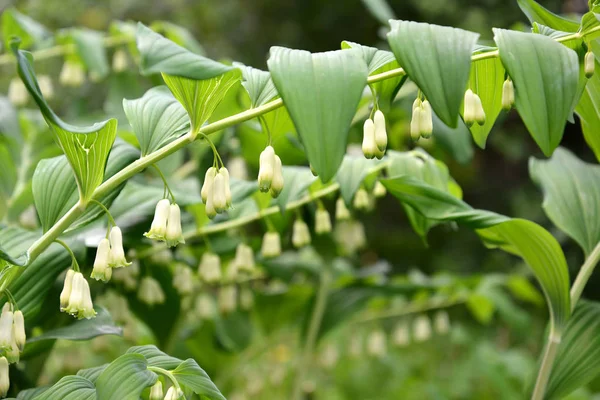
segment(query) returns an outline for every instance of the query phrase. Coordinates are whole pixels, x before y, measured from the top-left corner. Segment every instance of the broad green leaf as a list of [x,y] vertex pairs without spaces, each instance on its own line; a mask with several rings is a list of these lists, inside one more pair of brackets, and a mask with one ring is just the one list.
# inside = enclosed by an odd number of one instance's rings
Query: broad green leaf
[[275,201],[275,202],[279,207],[282,213],[284,212],[288,203],[299,199],[306,195],[308,188],[316,179],[312,174],[309,168],[296,166],[283,166],[284,187],[282,191]]
[[[400,68],[398,63],[395,58],[393,53],[372,47],[362,45],[348,41],[342,41],[342,49],[348,49],[353,48],[361,51],[364,60],[368,67],[369,76],[378,74]],[[396,95],[407,77],[405,73],[402,75],[377,82],[369,85],[376,92],[379,107],[385,112],[389,109]]]
[[579,76],[579,64],[577,54],[572,50],[550,38],[543,35],[498,29],[494,29],[495,40],[498,46],[501,60],[515,86],[515,106],[533,138],[546,156],[550,156],[561,140],[566,122],[571,113],[577,91]]
[[280,47],[272,47],[269,59],[267,63],[274,83],[286,106],[305,148],[306,154],[311,165],[324,183],[333,178],[343,159],[346,149],[349,129],[366,83],[368,72],[365,63],[354,50],[344,50],[312,54],[306,51],[288,49]]
[[3,10],[1,19],[2,31],[2,36],[4,40],[5,49],[9,49],[11,38],[14,36],[21,38],[23,48],[38,47],[51,37],[51,33],[43,25],[26,15],[19,12],[13,7]]
[[16,55],[19,75],[40,109],[52,131],[58,144],[65,154],[73,170],[77,183],[80,198],[85,201],[90,199],[95,189],[102,183],[106,162],[116,136],[117,121],[112,119],[83,128],[70,125],[62,121],[50,108],[46,102],[38,86],[32,64],[31,54],[18,49],[18,43],[13,43],[13,51]]
[[144,389],[154,384],[158,378],[156,374],[147,369],[147,362],[144,356],[137,354],[126,354],[121,356],[108,365],[100,375],[96,381],[97,395],[97,400],[112,400],[116,399],[123,400],[139,400],[141,394]]
[[240,80],[241,73],[237,68],[212,78],[202,80],[190,79],[185,77],[170,75],[163,73],[162,75],[165,82],[175,97],[183,106],[189,115],[192,131],[197,133],[201,127],[210,117],[214,111],[224,98],[228,91]]
[[352,203],[352,200],[356,192],[372,168],[377,165],[379,160],[374,159],[374,160],[367,159],[363,156],[354,156],[346,155],[336,175],[335,180],[340,184],[340,193],[345,202],[349,207]]
[[440,120],[435,113],[432,113],[433,121],[433,136],[436,144],[437,144],[446,151],[460,164],[466,164],[470,163],[474,155],[473,143],[469,129],[462,120],[459,120],[457,128],[450,128]]
[[96,318],[79,320],[75,321],[69,325],[47,331],[39,335],[28,339],[28,343],[38,342],[38,341],[59,339],[66,340],[88,340],[101,335],[122,335],[122,329],[116,325],[108,311],[101,307],[95,306],[97,313]]
[[577,32],[581,25],[576,21],[571,20],[557,15],[551,12],[533,0],[517,0],[518,5],[530,21],[532,23],[537,22],[555,29],[567,32]]
[[33,400],[96,400],[96,390],[93,383],[83,377],[77,376],[66,376],[60,380],[54,385],[33,398]]
[[[78,199],[77,186],[74,176],[70,172],[70,166],[65,156],[59,156],[49,159],[41,160],[36,167],[33,178],[33,197],[43,230],[47,231],[70,209],[76,204]],[[130,145],[118,139],[115,144],[108,159],[104,179],[108,179],[138,157],[139,153]],[[88,207],[85,212],[70,228],[71,230],[84,225],[105,213],[99,206],[92,203]],[[108,207],[120,192],[124,184],[102,198],[98,200]]]
[[73,29],[69,31],[69,35],[76,47],[76,51],[93,80],[97,81],[106,77],[110,71],[104,43],[104,33],[88,29]]
[[467,204],[449,194],[439,190],[410,176],[400,176],[382,181],[390,193],[428,218],[443,221],[455,221],[474,229],[488,247],[498,248],[522,258],[533,271],[541,286],[547,301],[553,326],[557,332],[561,332],[570,316],[569,279],[566,261],[560,245],[550,233],[533,222],[521,219],[513,219],[488,211],[474,209]]
[[600,13],[600,5],[594,5],[591,10],[583,15],[581,19],[581,24],[579,32],[582,37],[585,37],[587,42],[589,42],[599,37],[600,35],[599,29],[600,25],[600,20],[597,18]]
[[167,88],[163,86],[158,86],[150,89],[140,98],[132,100],[123,99],[123,108],[140,144],[141,152],[141,157],[154,152],[186,132],[189,126],[189,121],[185,110],[177,100],[172,95]]
[[233,65],[241,70],[243,80],[242,85],[248,94],[250,98],[251,107],[254,108],[263,105],[277,97],[278,95],[277,91],[274,85],[269,72],[258,69],[239,63],[233,63]]
[[183,360],[170,356],[163,352],[159,350],[156,346],[152,345],[146,345],[144,346],[134,346],[127,350],[126,354],[140,354],[144,356],[148,363],[148,365],[157,367],[169,370],[175,369]]
[[77,372],[77,376],[80,376],[85,378],[89,380],[93,383],[95,383],[98,378],[101,374],[106,368],[109,364],[105,364],[100,366],[80,370]]
[[600,375],[600,303],[581,300],[574,311],[567,325],[562,337],[546,391],[545,399],[562,399],[576,389],[585,385]]
[[190,31],[183,27],[168,21],[154,21],[151,25],[151,29],[162,32],[166,38],[187,49],[197,54],[203,55],[205,51],[201,44],[194,38]]
[[31,388],[33,389],[22,390],[17,394],[16,400],[32,400],[38,395],[42,393],[50,387],[48,386],[40,386],[42,387]]
[[172,372],[175,377],[180,384],[192,390],[192,391],[200,396],[205,396],[212,400],[225,400],[225,398],[206,373],[193,359],[188,359],[180,363]]
[[543,209],[554,224],[571,237],[581,246],[587,256],[593,249],[600,241],[600,226],[596,223],[600,217],[600,166],[595,164],[589,164],[582,161],[569,151],[559,146],[550,160],[541,160],[530,158],[529,169],[532,180],[544,191]]
[[502,90],[505,77],[505,71],[501,61],[495,57],[474,61],[470,73],[469,87],[481,98],[483,108],[486,116],[485,124],[481,126],[476,123],[469,128],[475,141],[480,148],[485,149],[487,138],[493,127],[502,109]]
[[388,34],[388,41],[393,52],[400,65],[423,92],[438,116],[444,123],[451,127],[457,127],[459,111],[467,86],[471,64],[471,57],[479,35],[471,32],[455,28],[408,21],[391,21],[392,30]]
[[194,53],[180,46],[168,39],[146,27],[142,23],[138,23],[138,28],[136,36],[137,46],[140,53],[140,69],[143,75],[147,75],[161,73],[196,80],[206,80],[226,73],[235,68],[220,63]]
[[[588,79],[584,90],[575,109],[575,110],[581,121],[581,125],[584,137],[588,145],[594,152],[596,157],[600,162],[600,78],[600,74],[595,74]],[[600,72],[600,65],[596,60],[596,68]]]

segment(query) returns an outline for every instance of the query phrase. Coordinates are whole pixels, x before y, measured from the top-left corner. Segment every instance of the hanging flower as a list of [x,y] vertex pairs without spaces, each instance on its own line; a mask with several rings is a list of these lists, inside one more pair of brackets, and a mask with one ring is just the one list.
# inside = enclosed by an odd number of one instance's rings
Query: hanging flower
[[85,72],[80,62],[71,60],[67,60],[64,64],[59,77],[59,82],[64,86],[75,87],[79,87],[84,83],[85,79]]
[[381,357],[385,356],[387,350],[386,337],[385,332],[379,329],[370,333],[367,339],[367,353],[372,356],[377,357]]
[[159,282],[155,279],[151,277],[147,276],[142,278],[139,288],[137,296],[140,301],[150,306],[157,304],[162,304],[165,300],[165,295]]
[[421,135],[421,124],[422,120],[421,113],[423,112],[421,99],[417,97],[417,99],[413,102],[412,111],[412,116],[410,124],[410,133],[412,140],[416,142],[420,139]]
[[386,151],[388,141],[386,129],[386,126],[384,114],[379,110],[377,110],[374,115],[373,121],[374,123],[374,140],[376,144],[379,151],[384,152]]
[[249,287],[243,287],[240,292],[240,307],[244,310],[251,310],[254,305],[254,295],[252,291]]
[[21,310],[16,310],[13,315],[13,329],[14,341],[19,350],[19,351],[23,351],[26,341],[26,336],[25,327],[24,316]]
[[380,181],[376,181],[376,182],[373,189],[373,194],[376,198],[380,198],[385,196],[387,193],[387,191],[385,187]]
[[318,235],[323,234],[329,233],[332,231],[332,227],[331,218],[329,213],[326,209],[322,208],[318,208],[315,215],[315,231]]
[[6,309],[1,312],[0,318],[0,350],[4,351],[10,349],[13,341],[13,320],[14,316],[12,311],[10,309]]
[[180,295],[192,294],[194,287],[194,277],[192,269],[182,263],[178,263],[175,268],[175,271],[173,277],[173,286],[177,291]]
[[198,315],[200,319],[212,320],[215,316],[216,312],[214,301],[209,294],[203,293],[197,297],[195,304],[195,310]]
[[222,278],[221,265],[221,261],[220,257],[216,254],[209,252],[205,252],[202,256],[198,272],[200,276],[203,281],[210,284],[214,284],[220,282]]
[[176,400],[183,396],[184,395],[180,388],[179,390],[173,386],[169,388],[166,395],[165,394],[164,400]]
[[585,54],[584,61],[584,70],[585,76],[590,79],[593,75],[595,71],[595,63],[596,63],[594,54],[591,50],[587,50],[589,51]]
[[351,215],[342,197],[339,197],[336,202],[336,220],[341,221],[350,219]]
[[369,117],[365,122],[363,126],[363,134],[362,149],[363,153],[366,158],[371,159],[375,156],[377,149],[377,145],[375,139],[375,126],[373,121]]
[[221,313],[226,314],[235,311],[237,304],[237,289],[235,285],[228,285],[220,288],[218,294],[218,303],[219,309]]
[[108,239],[103,238],[98,245],[96,256],[91,275],[91,278],[108,282],[112,275],[112,269],[109,265],[110,243]]
[[434,316],[434,328],[437,333],[441,335],[447,334],[450,329],[450,321],[448,313],[443,310],[439,310]]
[[241,243],[237,245],[235,257],[233,261],[237,268],[241,272],[246,272],[250,273],[254,271],[255,267],[254,255],[253,251],[251,247],[244,243]]
[[360,210],[367,210],[371,207],[369,196],[367,191],[363,188],[359,188],[355,194],[354,198],[353,203],[354,208]]
[[403,347],[407,346],[410,342],[410,335],[409,328],[406,321],[400,321],[397,325],[393,333],[393,344],[399,347]]
[[7,394],[10,387],[9,370],[9,365],[8,360],[4,357],[0,357],[0,397],[4,398]]
[[93,307],[89,285],[87,281],[80,272],[75,272],[72,278],[72,286],[67,304],[64,311],[80,319],[84,318],[89,319],[95,317],[96,313]]
[[18,78],[13,78],[10,82],[8,92],[8,97],[11,103],[16,106],[21,106],[26,104],[29,98],[29,94],[23,82]]
[[120,227],[115,226],[110,230],[109,237],[110,246],[109,259],[109,263],[110,267],[115,268],[125,267],[132,264],[126,260],[122,240],[122,233]]
[[113,56],[112,63],[112,67],[113,71],[118,72],[116,73],[122,72],[127,70],[129,62],[128,61],[128,57],[127,52],[123,49],[119,49],[117,50],[116,50]]
[[278,232],[266,232],[263,238],[261,249],[261,253],[263,257],[267,258],[276,257],[281,254],[281,240],[280,236]]
[[415,318],[413,329],[413,335],[416,342],[422,342],[428,340],[431,336],[431,322],[429,318],[425,315],[420,315]]
[[160,380],[158,380],[151,388],[149,398],[149,400],[163,400],[163,388],[162,384]]
[[511,109],[514,104],[515,99],[514,96],[514,85],[511,79],[509,78],[504,81],[503,85],[502,96],[502,108],[507,111]]
[[167,229],[167,222],[169,214],[170,208],[170,201],[167,199],[162,199],[156,205],[154,218],[152,222],[150,231],[143,234],[148,238],[158,240],[165,240],[166,233]]
[[73,278],[75,273],[74,269],[68,269],[64,282],[63,289],[60,295],[60,310],[65,311],[68,305],[69,299],[72,289]]
[[301,218],[297,218],[294,223],[293,226],[292,239],[292,243],[296,248],[300,248],[310,244],[311,240],[310,232],[307,225]]
[[282,164],[280,157],[276,155],[274,155],[273,179],[271,184],[270,193],[273,198],[277,198],[282,191],[284,187],[284,182]]
[[169,213],[167,221],[167,226],[165,238],[166,239],[167,247],[174,247],[181,243],[186,243],[182,233],[180,210],[179,206],[176,204],[171,204],[169,209]]
[[259,188],[261,192],[268,192],[270,189],[274,174],[275,153],[272,146],[267,146],[261,153],[259,159],[259,167],[258,182]]
[[246,161],[241,156],[236,156],[229,159],[228,164],[228,170],[232,172],[230,172],[230,176],[236,179],[241,180],[248,180],[248,170],[246,165]]
[[433,115],[431,106],[428,100],[424,100],[422,103],[422,109],[420,115],[420,121],[419,126],[420,132],[420,136],[427,139],[431,137],[433,132]]

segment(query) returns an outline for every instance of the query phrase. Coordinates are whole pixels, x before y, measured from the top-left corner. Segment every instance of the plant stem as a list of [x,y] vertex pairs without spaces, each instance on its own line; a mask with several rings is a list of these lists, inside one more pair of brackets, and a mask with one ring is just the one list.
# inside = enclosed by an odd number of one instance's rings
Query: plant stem
[[59,239],[55,239],[55,242],[59,244],[66,249],[69,254],[70,254],[72,261],[72,265],[75,271],[78,272],[80,271],[78,262],[73,252],[70,248],[66,243]]
[[324,266],[320,275],[320,282],[315,303],[309,325],[306,339],[298,367],[296,373],[296,377],[291,400],[301,400],[302,392],[302,385],[306,372],[310,365],[318,334],[327,302],[327,298],[329,290],[330,274],[328,267]]
[[156,164],[152,164],[152,166],[157,172],[162,180],[165,187],[171,197],[173,203],[176,203],[175,197],[170,188],[168,184],[167,180],[164,175],[160,169]]
[[101,202],[94,199],[89,200],[91,201],[89,202],[94,203],[97,205],[103,210],[106,215],[110,225],[111,223],[113,226],[117,226],[116,222],[115,221],[107,207],[102,204]]
[[578,274],[572,286],[570,296],[571,294],[571,312],[575,309],[576,304],[581,296],[584,288],[593,272],[595,267],[600,260],[600,241],[586,259],[584,263],[580,269]]
[[451,307],[452,306],[465,303],[468,299],[462,295],[461,297],[441,302],[432,302],[423,304],[411,305],[405,307],[400,310],[392,310],[373,315],[368,315],[364,317],[355,319],[352,323],[367,323],[375,320],[399,317],[411,314]]
[[543,400],[554,362],[561,339],[561,335],[556,333],[551,329],[545,349],[532,396],[530,400]]
[[178,382],[174,375],[169,371],[165,369],[159,367],[153,366],[148,366],[147,369],[158,374],[161,374],[167,377],[171,381],[173,385],[177,390],[181,390]]

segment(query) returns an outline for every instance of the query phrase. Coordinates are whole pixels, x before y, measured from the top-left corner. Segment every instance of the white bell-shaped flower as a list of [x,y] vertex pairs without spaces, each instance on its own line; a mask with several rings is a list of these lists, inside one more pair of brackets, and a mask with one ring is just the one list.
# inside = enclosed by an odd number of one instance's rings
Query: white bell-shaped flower
[[292,243],[296,248],[300,248],[310,244],[311,240],[310,232],[308,226],[302,219],[298,218],[294,222],[293,226],[292,239]]
[[223,167],[218,171],[222,174],[223,178],[224,176],[225,190],[226,205],[229,209],[232,205],[232,195],[230,185],[230,175],[228,169],[224,167]]
[[65,309],[66,312],[80,319],[84,318],[89,319],[94,317],[96,313],[93,307],[89,285],[81,272],[75,272],[72,279],[72,287],[67,306]]
[[109,263],[110,267],[115,268],[119,268],[127,266],[132,264],[126,260],[123,246],[122,233],[120,228],[116,226],[111,228],[109,235],[110,248],[109,257]]
[[127,53],[123,48],[116,50],[113,56],[112,63],[112,67],[113,71],[119,73],[127,70],[129,62]]
[[330,369],[334,367],[337,363],[339,358],[339,353],[335,345],[331,344],[327,344],[320,353],[320,364],[326,369]]
[[371,356],[378,357],[382,357],[386,355],[387,349],[387,339],[384,331],[379,329],[370,333],[367,339],[367,353]]
[[434,316],[434,326],[435,332],[441,335],[447,334],[450,329],[450,321],[448,313],[443,310],[439,310]]
[[10,387],[9,370],[9,365],[8,360],[4,357],[0,357],[0,397],[4,398],[7,394]]
[[13,315],[13,335],[15,343],[20,351],[22,351],[25,345],[26,341],[26,337],[24,316],[21,310],[16,310]]
[[336,220],[340,221],[347,220],[351,218],[351,216],[350,212],[345,203],[343,198],[339,197],[336,202],[336,215],[335,213]]
[[387,194],[387,190],[383,184],[379,181],[376,181],[376,182],[373,189],[373,193],[374,197],[379,198],[383,197]]
[[248,287],[243,287],[240,291],[240,305],[241,309],[245,310],[249,310],[253,308],[254,304],[254,295],[252,290]]
[[163,400],[164,393],[163,392],[163,387],[162,383],[159,379],[151,388],[149,396],[149,400]]
[[322,208],[318,208],[315,214],[315,231],[318,235],[323,234],[329,233],[332,231],[332,227],[331,218],[329,213],[326,209]]
[[421,98],[417,98],[413,103],[412,110],[412,116],[410,124],[410,133],[412,140],[416,142],[420,139],[421,135],[421,126],[422,118],[421,114],[423,111]]
[[433,114],[431,106],[429,101],[425,100],[422,104],[422,110],[420,114],[421,119],[419,125],[421,138],[427,139],[431,137],[433,132]]
[[73,279],[75,272],[73,269],[69,269],[66,274],[62,291],[60,295],[60,310],[63,311],[67,308],[72,288]]
[[71,87],[79,87],[84,83],[85,79],[85,72],[80,62],[75,61],[71,60],[67,60],[63,65],[61,72],[59,76],[59,81],[61,85]]
[[363,153],[366,158],[371,159],[376,155],[377,150],[377,145],[375,139],[375,126],[373,121],[369,117],[365,122],[363,126],[363,134],[362,149]]
[[172,247],[176,246],[181,243],[185,243],[185,240],[183,236],[182,231],[180,209],[177,204],[171,204],[169,210],[169,215],[167,221],[167,226],[165,238],[166,239],[167,247]]
[[165,240],[166,233],[167,227],[167,222],[169,214],[170,208],[170,201],[167,199],[162,199],[157,203],[153,220],[149,232],[144,233],[144,237],[145,236],[151,239],[160,240]]
[[367,210],[370,208],[371,204],[368,192],[363,188],[359,188],[355,194],[354,198],[353,203],[354,208],[360,210]]
[[507,111],[508,111],[513,107],[515,99],[514,89],[514,85],[512,79],[506,79],[503,84],[502,97],[502,108]]
[[164,398],[164,400],[177,400],[184,395],[182,391],[179,388],[179,390],[173,386],[169,388]]
[[211,320],[215,317],[216,313],[216,309],[214,301],[212,297],[208,293],[203,293],[196,298],[195,305],[195,311],[200,319]]
[[349,220],[351,221],[342,221],[335,226],[334,235],[335,239],[341,246],[343,251],[347,254],[352,254],[366,245],[366,237],[363,224],[358,221]]
[[410,332],[409,327],[406,321],[400,321],[396,326],[393,333],[393,344],[398,347],[406,347],[410,342]]
[[277,198],[282,191],[284,187],[283,169],[281,160],[279,156],[274,155],[273,176],[272,182],[271,184],[270,193],[273,198]]
[[464,100],[464,104],[463,119],[466,125],[470,127],[475,123],[476,119],[476,102],[474,98],[474,94],[470,88],[465,93]]
[[274,176],[275,158],[275,153],[273,147],[269,145],[261,153],[259,159],[259,167],[258,182],[259,188],[261,192],[267,192],[270,190],[272,182]]
[[230,159],[227,164],[229,172],[231,177],[240,180],[248,180],[248,170],[245,159],[239,156],[235,156]]
[[483,107],[481,99],[477,94],[473,93],[473,101],[474,111],[475,121],[480,125],[484,125],[486,120],[486,116]]
[[428,340],[431,336],[432,331],[430,319],[424,314],[416,317],[413,323],[413,336],[416,342],[422,342]]
[[21,106],[26,104],[29,98],[29,94],[23,82],[18,78],[13,78],[10,82],[8,92],[8,97],[11,103],[16,106]]
[[263,257],[267,258],[276,257],[281,255],[281,238],[278,232],[266,232],[263,238],[261,249],[261,253]]
[[211,167],[206,170],[205,177],[201,191],[201,195],[202,201],[206,204],[209,198],[212,197],[213,187],[214,183],[214,179],[217,173],[217,169],[215,167]]
[[9,364],[18,363],[20,360],[20,351],[13,337],[13,341],[10,348],[5,353],[6,359],[8,360]]
[[9,310],[4,310],[0,316],[0,350],[6,350],[10,349],[13,341],[13,320],[14,316],[13,312]]
[[230,313],[236,310],[237,304],[237,289],[235,285],[229,285],[220,287],[218,294],[218,301],[219,311],[224,314]]
[[54,89],[52,81],[49,75],[40,75],[37,77],[38,81],[38,85],[43,96],[48,100],[52,99],[54,96]]
[[387,135],[385,118],[383,113],[381,110],[377,110],[374,115],[373,119],[374,125],[375,130],[374,135],[375,142],[380,152],[385,152],[387,147],[388,139]]
[[222,278],[221,263],[220,257],[216,254],[209,252],[205,252],[202,256],[198,271],[199,275],[203,281],[210,284],[214,284],[220,282]]
[[108,239],[104,238],[99,242],[93,267],[91,278],[102,281],[107,282],[109,281],[112,275],[112,270],[109,265],[110,243]]
[[593,75],[595,71],[595,57],[594,53],[590,50],[587,50],[589,51],[585,54],[584,61],[584,70],[585,76],[590,79]]
[[137,295],[138,299],[142,302],[150,306],[157,304],[162,304],[165,300],[165,295],[163,290],[158,281],[151,277],[147,276],[142,278],[139,287]]
[[182,263],[178,263],[175,268],[173,276],[173,286],[177,291],[180,295],[184,295],[191,294],[194,288],[194,275],[192,269],[186,265]]
[[214,179],[213,194],[213,205],[217,213],[223,213],[227,208],[227,202],[225,184],[225,179],[221,172],[218,172]]
[[245,272],[250,273],[254,271],[255,267],[254,253],[251,247],[244,243],[240,243],[236,248],[236,252],[234,262],[237,267],[239,272]]

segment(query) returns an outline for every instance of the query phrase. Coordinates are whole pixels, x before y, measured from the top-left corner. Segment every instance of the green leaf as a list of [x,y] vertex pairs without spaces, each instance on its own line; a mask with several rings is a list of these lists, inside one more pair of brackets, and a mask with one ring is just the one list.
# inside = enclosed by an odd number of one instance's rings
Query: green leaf
[[486,117],[485,123],[481,126],[476,123],[469,128],[475,141],[480,148],[485,149],[487,138],[493,127],[502,109],[502,90],[505,77],[505,70],[501,62],[497,57],[474,61],[470,73],[470,88],[480,97]]
[[141,155],[144,156],[157,150],[169,143],[186,132],[189,127],[189,121],[185,110],[177,100],[172,95],[167,88],[163,86],[158,86],[150,89],[140,98],[132,100],[123,99],[123,108],[140,144],[141,151]]
[[136,35],[137,46],[140,53],[140,70],[143,75],[149,75],[159,73],[187,78],[195,80],[204,80],[216,77],[224,74],[235,68],[225,65],[191,52],[159,34],[146,27],[142,23],[138,23],[138,29]]
[[582,300],[578,304],[566,327],[562,337],[546,391],[545,399],[562,399],[576,389],[582,387],[600,375],[600,303]]
[[312,174],[309,168],[296,166],[283,166],[284,187],[282,191],[275,201],[275,202],[279,207],[282,213],[284,212],[288,203],[299,199],[306,195],[308,188],[316,179]]
[[408,21],[391,21],[392,30],[388,34],[388,41],[397,60],[411,78],[422,91],[431,104],[432,108],[443,122],[451,127],[457,127],[459,111],[467,85],[471,63],[471,57],[479,35],[471,32],[455,28]]
[[3,10],[1,19],[2,31],[2,36],[4,39],[5,49],[9,49],[11,40],[13,36],[20,37],[23,48],[37,47],[52,36],[46,27],[26,15],[22,14],[13,7]]
[[[575,109],[575,110],[581,121],[581,125],[584,137],[588,145],[594,152],[596,157],[600,162],[600,78],[600,74],[595,74],[588,79],[584,90]],[[596,68],[600,72],[600,65],[596,60]]]
[[190,31],[183,27],[167,21],[155,21],[151,24],[151,28],[156,31],[163,32],[166,38],[187,49],[197,54],[203,55],[205,51],[202,46],[193,36]]
[[104,33],[88,29],[70,29],[69,35],[76,47],[76,51],[94,81],[102,79],[108,75],[110,71],[104,43]]
[[218,389],[203,369],[192,359],[187,359],[180,364],[172,372],[180,384],[190,389],[195,393],[201,396],[205,396],[212,400],[225,400],[225,398]]
[[566,122],[571,113],[577,91],[579,76],[579,64],[577,54],[572,50],[550,38],[543,35],[498,29],[494,29],[495,40],[498,45],[501,60],[509,75],[514,82],[515,90],[515,102],[516,108],[533,138],[546,156],[550,156],[561,140]]
[[50,387],[46,386],[42,386],[42,387],[33,388],[25,390],[21,390],[18,394],[16,398],[16,400],[32,400],[38,395],[42,393],[48,389]]
[[269,72],[258,69],[239,63],[233,63],[233,65],[241,70],[243,80],[242,85],[250,97],[251,107],[254,108],[263,105],[277,97],[278,95],[277,91],[274,85]]
[[141,354],[147,359],[148,365],[157,367],[169,370],[173,370],[182,362],[180,359],[170,356],[163,352],[159,350],[156,346],[152,345],[146,345],[144,346],[134,346],[127,350],[127,354]]
[[106,369],[109,364],[103,364],[105,365],[80,370],[77,372],[77,376],[80,376],[85,378],[89,380],[93,383],[95,383],[100,375]]
[[352,203],[352,200],[356,192],[372,168],[377,165],[379,160],[375,160],[367,159],[363,156],[354,156],[346,155],[336,175],[335,180],[340,184],[340,193],[345,202],[349,207]]
[[532,23],[537,22],[557,30],[568,32],[577,32],[581,26],[578,22],[559,16],[551,12],[533,0],[517,0],[518,5],[530,21]]
[[154,384],[157,379],[157,375],[147,369],[147,362],[143,355],[137,354],[125,354],[115,360],[101,373],[96,382],[98,400],[112,400],[116,399],[123,400],[139,400],[141,394],[144,389]]
[[583,162],[569,151],[559,147],[555,152],[550,160],[540,160],[530,157],[529,166],[531,178],[541,188],[544,193],[543,209],[553,223],[578,243],[582,248],[587,256],[600,241],[600,226],[596,223],[600,214],[600,166]]
[[57,142],[65,154],[74,172],[79,192],[80,199],[86,201],[90,199],[94,191],[102,182],[107,159],[116,136],[117,120],[112,119],[86,127],[77,127],[63,122],[50,108],[43,97],[38,85],[32,65],[32,59],[30,54],[22,50],[18,50],[18,42],[12,44],[17,61],[18,71],[20,76],[28,90],[36,102],[45,119],[55,136]]
[[96,400],[96,390],[92,382],[80,376],[66,376],[61,379],[54,385],[32,399],[35,400]]
[[364,62],[354,50],[344,50],[312,54],[306,51],[296,50],[272,46],[269,59],[267,63],[274,83],[286,106],[303,143],[309,162],[324,183],[333,178],[343,159],[346,149],[349,129],[367,80],[367,68]]
[[570,315],[569,278],[566,261],[560,245],[552,235],[540,226],[530,221],[519,219],[512,219],[489,211],[473,209],[467,204],[449,194],[409,176],[401,176],[381,181],[390,193],[428,218],[443,221],[455,221],[474,229],[488,247],[498,248],[522,258],[533,271],[541,286],[547,301],[554,329],[559,332],[563,329]]
[[69,325],[47,331],[38,336],[32,337],[28,339],[28,343],[38,342],[38,341],[58,339],[69,340],[88,340],[101,335],[122,335],[122,328],[116,326],[111,316],[106,309],[96,306],[97,316],[92,319],[86,319],[75,321]]
[[216,77],[202,80],[191,79],[179,76],[170,75],[163,73],[163,79],[177,100],[183,105],[189,116],[193,133],[197,132],[201,127],[210,117],[214,111],[224,98],[230,88],[232,88],[240,79],[241,73],[237,68]]
[[483,324],[486,325],[490,323],[494,314],[495,308],[493,301],[488,298],[485,293],[479,293],[477,292],[470,295],[467,301],[466,305],[469,310],[478,321]]

